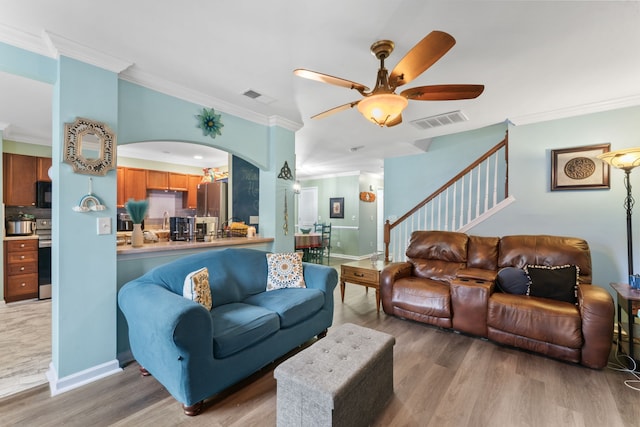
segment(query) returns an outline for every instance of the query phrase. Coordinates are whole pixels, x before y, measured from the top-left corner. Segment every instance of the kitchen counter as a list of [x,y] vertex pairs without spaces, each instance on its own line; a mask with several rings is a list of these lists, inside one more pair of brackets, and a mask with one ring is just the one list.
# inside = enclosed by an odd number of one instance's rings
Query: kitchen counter
[[133,247],[129,244],[125,245],[117,246],[117,255],[144,254],[185,250],[227,247],[231,246],[264,244],[273,242],[275,238],[269,238],[257,236],[252,238],[244,237],[232,237],[215,239],[209,242],[187,241],[173,241],[150,243],[146,243],[141,247]]
[[34,234],[30,234],[32,235],[23,235],[9,236],[5,236],[4,239],[5,241],[14,240],[19,240],[38,239],[38,235]]

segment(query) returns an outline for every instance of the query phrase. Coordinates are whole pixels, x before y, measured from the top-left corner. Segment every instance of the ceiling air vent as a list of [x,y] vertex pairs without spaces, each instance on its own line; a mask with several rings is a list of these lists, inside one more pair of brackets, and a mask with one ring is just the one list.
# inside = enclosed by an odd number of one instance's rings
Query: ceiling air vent
[[419,129],[423,130],[458,123],[469,120],[468,119],[461,110],[451,112],[438,115],[415,120],[410,122],[413,125]]
[[275,101],[275,99],[262,94],[254,90],[250,89],[248,89],[242,94],[261,103],[265,104],[269,104]]

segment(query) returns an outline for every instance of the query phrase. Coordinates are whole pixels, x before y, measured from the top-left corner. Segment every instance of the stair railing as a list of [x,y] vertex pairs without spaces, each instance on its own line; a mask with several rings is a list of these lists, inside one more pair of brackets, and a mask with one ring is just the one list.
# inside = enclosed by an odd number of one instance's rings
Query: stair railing
[[393,258],[399,261],[403,260],[411,233],[415,230],[433,230],[456,231],[461,229],[472,221],[476,221],[508,196],[508,134],[504,139],[476,160],[413,208],[392,223],[388,219],[385,223],[384,229],[385,260],[390,261],[390,252]]

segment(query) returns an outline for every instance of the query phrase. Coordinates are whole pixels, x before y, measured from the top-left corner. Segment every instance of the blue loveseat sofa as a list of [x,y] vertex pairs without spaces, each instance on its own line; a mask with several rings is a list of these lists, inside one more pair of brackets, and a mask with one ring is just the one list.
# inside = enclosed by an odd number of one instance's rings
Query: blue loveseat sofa
[[[152,375],[181,403],[186,415],[196,415],[201,411],[203,400],[243,379],[316,336],[322,337],[331,325],[333,316],[333,291],[337,283],[337,272],[331,267],[304,263],[303,271],[306,288],[279,289],[266,292],[268,269],[266,256],[267,252],[243,248],[229,248],[190,255],[158,267],[123,286],[118,295],[118,303],[128,323],[131,350],[143,373]],[[183,297],[183,284],[188,273],[203,267],[208,267],[213,308],[209,312],[203,305]]]

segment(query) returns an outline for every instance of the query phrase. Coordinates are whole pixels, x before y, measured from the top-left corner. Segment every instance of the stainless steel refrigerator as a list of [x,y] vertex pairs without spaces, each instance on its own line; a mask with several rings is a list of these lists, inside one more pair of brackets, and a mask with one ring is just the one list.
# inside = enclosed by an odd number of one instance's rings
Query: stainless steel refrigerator
[[228,218],[227,182],[214,182],[212,183],[202,183],[198,185],[197,194],[197,204],[196,215],[199,217],[217,217],[219,228]]

